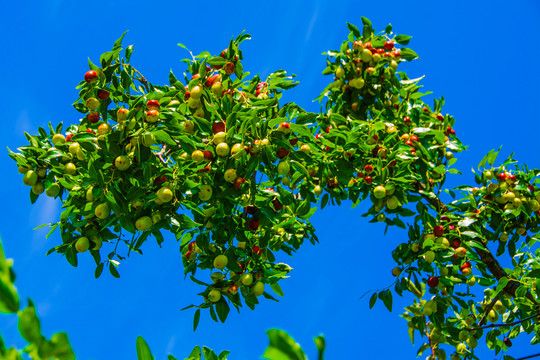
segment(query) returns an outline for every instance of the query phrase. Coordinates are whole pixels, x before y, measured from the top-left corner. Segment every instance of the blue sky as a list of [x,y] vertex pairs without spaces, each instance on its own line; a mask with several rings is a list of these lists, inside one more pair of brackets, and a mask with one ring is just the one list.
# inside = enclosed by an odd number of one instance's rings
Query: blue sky
[[[3,70],[1,91],[4,135],[0,145],[14,149],[27,143],[22,132],[36,133],[39,125],[76,122],[80,115],[69,105],[78,97],[75,87],[88,69],[87,56],[96,61],[126,29],[124,44],[134,44],[132,63],[154,84],[166,83],[170,68],[179,75],[184,69],[180,59],[189,55],[175,44],[183,43],[195,53],[206,50],[218,55],[232,37],[247,29],[253,39],[243,44],[245,70],[265,76],[280,68],[297,75],[300,85],[283,96],[285,101],[294,101],[310,111],[318,111],[320,105],[311,102],[331,79],[320,75],[326,64],[321,52],[336,48],[347,35],[346,22],[360,24],[361,15],[369,18],[378,32],[391,22],[395,32],[414,36],[410,45],[422,58],[404,68],[411,77],[425,75],[424,89],[446,97],[445,111],[457,117],[456,131],[469,150],[459,155],[457,166],[465,174],[449,184],[473,183],[470,171],[489,150],[504,145],[501,157],[515,152],[515,158],[535,168],[539,167],[540,102],[537,35],[540,31],[540,4],[535,1],[452,1],[447,5],[431,1],[373,1],[205,2],[204,6],[193,2],[93,2],[36,0],[28,2],[0,2],[4,16],[0,26],[0,66]],[[6,151],[0,160],[3,170],[0,187],[5,204],[0,219],[0,232],[7,256],[14,258],[19,293],[36,301],[44,333],[49,336],[58,331],[66,331],[79,359],[135,358],[135,336],[143,335],[159,360],[170,352],[182,359],[196,345],[204,344],[219,351],[229,349],[235,359],[254,359],[262,355],[267,343],[265,331],[270,328],[286,329],[306,348],[311,359],[316,357],[312,338],[322,332],[327,338],[327,358],[415,358],[416,348],[409,343],[405,322],[398,316],[407,299],[395,299],[393,314],[378,304],[370,311],[366,299],[359,299],[367,290],[383,288],[393,282],[391,250],[407,237],[404,231],[390,230],[385,237],[382,224],[369,224],[360,216],[364,208],[331,207],[317,213],[313,219],[321,243],[315,247],[307,243],[292,260],[284,259],[294,268],[291,278],[281,283],[286,296],[279,303],[265,302],[254,311],[246,309],[240,314],[231,313],[226,324],[216,324],[204,313],[197,332],[192,333],[192,312],[179,309],[198,300],[199,287],[184,279],[178,245],[170,235],[161,249],[151,241],[144,245],[144,256],[134,255],[120,266],[121,280],[106,275],[96,281],[93,276],[93,261],[87,256],[75,270],[59,255],[44,256],[47,250],[61,241],[57,235],[45,240],[46,229],[31,230],[44,223],[56,221],[60,211],[58,202],[43,197],[32,207],[27,190]],[[7,343],[21,345],[14,317],[1,316],[0,329]],[[509,354],[518,357],[536,352],[526,341],[519,341]]]

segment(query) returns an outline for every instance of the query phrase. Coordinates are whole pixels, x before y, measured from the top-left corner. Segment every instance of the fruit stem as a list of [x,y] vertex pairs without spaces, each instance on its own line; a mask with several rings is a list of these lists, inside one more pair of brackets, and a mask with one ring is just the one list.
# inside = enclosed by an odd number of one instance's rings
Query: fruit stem
[[425,323],[426,335],[428,339],[430,348],[431,348],[432,353],[433,357],[433,359],[437,359],[434,348],[431,341],[431,337],[429,331],[428,323],[424,314],[423,317]]

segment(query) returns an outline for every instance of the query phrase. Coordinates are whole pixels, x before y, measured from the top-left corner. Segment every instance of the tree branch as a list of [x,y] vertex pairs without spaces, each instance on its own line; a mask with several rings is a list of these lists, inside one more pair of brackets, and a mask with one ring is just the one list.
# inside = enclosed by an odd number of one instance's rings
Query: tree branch
[[469,331],[480,330],[488,328],[500,327],[505,326],[511,326],[527,321],[536,317],[540,316],[540,314],[535,314],[524,319],[518,320],[514,322],[510,323],[506,323],[492,324],[484,326],[482,326],[474,328],[466,329]]

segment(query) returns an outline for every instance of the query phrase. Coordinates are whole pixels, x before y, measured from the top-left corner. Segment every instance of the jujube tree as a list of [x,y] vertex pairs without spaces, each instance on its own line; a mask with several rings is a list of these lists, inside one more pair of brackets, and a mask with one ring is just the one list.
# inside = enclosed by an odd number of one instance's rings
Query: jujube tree
[[[308,221],[317,208],[350,200],[356,205],[365,200],[372,205],[364,216],[407,230],[408,240],[397,245],[392,255],[398,266],[391,271],[397,279],[391,288],[372,293],[369,303],[372,308],[379,298],[391,311],[393,294],[412,293],[413,297],[404,315],[412,342],[416,334],[427,338],[419,353],[430,349],[430,358],[445,358],[449,348],[453,358],[473,359],[478,340],[484,339],[489,349],[505,352],[520,332],[535,333],[532,343],[537,343],[538,295],[535,282],[540,273],[540,263],[530,248],[539,238],[540,197],[539,170],[521,166],[512,157],[495,166],[497,150],[484,156],[475,175],[476,185],[445,189],[446,176],[457,173],[455,154],[465,149],[454,130],[456,118],[443,112],[444,98],[436,99],[431,107],[422,100],[420,78],[410,79],[399,65],[419,57],[408,46],[411,36],[393,34],[391,25],[378,35],[364,17],[362,31],[349,23],[349,36],[337,50],[329,51],[323,74],[333,77],[318,99],[323,111],[310,114],[294,103],[280,104],[282,92],[298,84],[283,70],[275,71],[265,79],[244,72],[240,44],[251,37],[244,33],[237,37],[217,57],[205,52],[184,60],[188,68],[182,77],[169,73],[169,85],[154,85],[129,63],[133,47],[121,48],[122,36],[96,65],[89,60],[89,70],[78,85],[79,97],[73,105],[83,117],[65,128],[61,123],[27,136],[30,144],[9,154],[17,163],[33,203],[43,192],[64,202],[59,222],[50,225],[60,231],[62,243],[48,251],[63,254],[71,265],[77,266],[77,256],[93,256],[98,278],[105,266],[117,278],[119,262],[133,251],[139,252],[150,236],[162,243],[164,230],[172,232],[180,244],[185,274],[202,287],[202,303],[193,306],[195,329],[202,310],[208,309],[213,320],[225,322],[231,306],[255,308],[261,296],[275,300],[269,290],[283,297],[279,283],[292,268],[275,260],[275,252],[295,253],[306,240],[317,243],[314,226]],[[512,269],[503,269],[499,260],[506,253],[512,257]]]

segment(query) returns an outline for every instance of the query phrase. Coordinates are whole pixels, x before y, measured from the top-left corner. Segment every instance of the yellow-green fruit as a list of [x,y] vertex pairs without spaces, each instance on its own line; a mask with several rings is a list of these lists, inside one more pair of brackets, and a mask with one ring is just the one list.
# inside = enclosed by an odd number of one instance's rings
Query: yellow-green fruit
[[66,174],[72,175],[76,173],[77,169],[75,165],[74,164],[70,162],[71,163],[67,163],[64,167],[64,170]]
[[60,190],[60,187],[58,183],[52,183],[54,184],[50,184],[48,188],[45,191],[46,195],[50,197],[55,197],[59,194]]
[[465,343],[459,343],[456,348],[457,353],[459,354],[463,354],[467,352],[467,349]]
[[35,195],[39,195],[43,193],[44,191],[44,186],[43,182],[36,182],[32,187],[32,191]]
[[152,134],[146,134],[142,136],[142,144],[147,147],[149,147],[153,145],[155,140],[155,136]]
[[244,144],[237,143],[235,144],[234,144],[231,150],[231,156],[236,159],[238,159],[243,155],[245,154]]
[[94,250],[99,250],[102,246],[102,240],[101,236],[97,235],[90,238],[91,243],[95,244],[94,245],[92,248]]
[[23,166],[18,166],[18,172],[22,174],[26,174],[30,169],[27,168]]
[[361,54],[361,58],[364,63],[368,62],[372,60],[372,54],[370,50],[366,49],[364,49]]
[[339,79],[343,77],[345,73],[343,68],[342,67],[338,67],[335,72],[336,77],[339,78]]
[[92,191],[93,187],[91,187],[87,190],[86,195],[86,199],[88,202],[92,202],[96,200],[96,197],[94,196]]
[[321,195],[323,191],[322,187],[318,185],[316,185],[313,190],[314,194],[317,195]]
[[80,253],[87,251],[89,249],[90,245],[89,239],[86,237],[81,237],[76,241],[75,245],[75,249]]
[[375,198],[380,199],[384,198],[386,195],[386,190],[384,186],[380,185],[378,186],[376,186],[373,191],[373,194]]
[[464,342],[465,341],[469,338],[469,331],[463,330],[459,332],[459,336],[458,336],[460,341]]
[[108,217],[110,214],[110,209],[107,203],[102,203],[95,208],[95,212],[94,213],[96,217],[100,219],[104,219]]
[[219,272],[215,272],[211,274],[211,280],[214,282],[212,283],[216,283],[223,280],[224,278],[224,274]]
[[29,186],[33,186],[37,183],[38,179],[38,176],[36,172],[32,170],[28,170],[24,175],[23,178],[23,182],[24,184]]
[[229,182],[230,183],[234,183],[237,177],[237,173],[235,169],[229,169],[225,171],[224,175],[225,181]]
[[104,135],[108,133],[112,130],[112,128],[109,124],[105,123],[104,123],[100,125],[99,124],[97,131],[99,136],[100,135]]
[[204,201],[208,201],[212,196],[212,187],[209,185],[203,185],[201,188],[201,190],[198,195],[200,200]]
[[477,347],[478,343],[476,338],[474,337],[469,337],[469,339],[467,340],[467,344],[471,350]]
[[219,290],[214,289],[210,291],[208,295],[208,299],[212,302],[218,302],[221,298],[221,294]]
[[224,142],[220,143],[216,146],[216,154],[219,156],[223,157],[229,155],[229,151],[230,151],[228,144]]
[[54,134],[52,138],[52,142],[55,147],[65,144],[66,140],[65,136],[61,134]]
[[83,160],[85,159],[85,154],[83,150],[81,149],[83,148],[79,149],[76,155],[77,159],[82,161]]
[[120,155],[122,156],[119,156],[115,159],[114,164],[118,170],[123,171],[127,170],[130,166],[131,165],[131,161],[129,157],[125,155]]
[[215,82],[212,86],[212,88],[211,89],[213,94],[220,97],[223,93],[223,87],[221,82]]
[[240,242],[237,244],[237,248],[244,249],[245,251],[246,246],[246,242]]
[[200,150],[196,150],[192,152],[191,159],[197,163],[198,163],[204,160],[204,153]]
[[89,110],[96,110],[98,107],[99,109],[100,104],[99,100],[93,97],[90,98],[86,100],[86,105]]
[[173,196],[173,192],[167,187],[161,187],[157,192],[157,196],[161,202],[162,201],[164,203],[170,202],[172,200]]
[[153,211],[155,212],[152,212],[151,217],[152,223],[156,224],[157,223],[162,220],[162,217],[161,212],[157,211]]
[[243,285],[248,286],[250,286],[253,282],[253,275],[250,273],[246,273],[241,277],[241,281]]
[[498,314],[494,311],[496,310],[490,310],[487,316],[488,321],[490,321],[492,323],[496,323],[498,320]]
[[144,216],[137,219],[135,225],[136,229],[140,231],[144,231],[149,230],[152,226],[152,219],[148,216]]
[[214,259],[213,263],[214,267],[221,270],[225,268],[226,267],[228,263],[228,259],[226,255],[219,255]]
[[226,133],[224,132],[219,132],[214,135],[213,142],[216,146],[217,145],[221,143],[225,142],[226,137]]
[[290,171],[290,166],[288,162],[280,162],[277,167],[278,174],[284,176],[282,175],[287,175]]
[[39,168],[36,172],[39,178],[45,178],[47,174],[47,169],[45,168]]
[[432,251],[427,251],[424,255],[424,260],[428,263],[432,263],[434,261],[435,257],[435,253]]
[[388,209],[392,210],[396,209],[399,205],[399,201],[397,197],[395,196],[393,196],[389,198],[388,197],[386,205]]
[[251,288],[252,293],[257,297],[261,296],[264,292],[265,285],[261,282],[256,282]]

